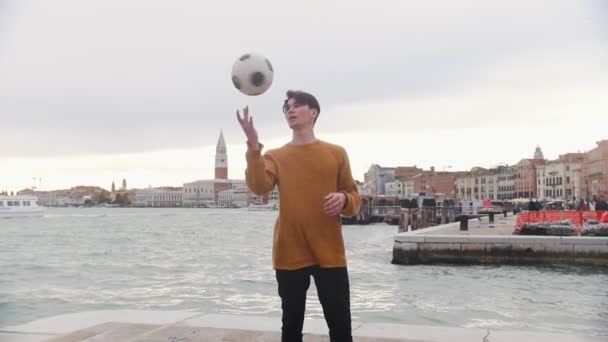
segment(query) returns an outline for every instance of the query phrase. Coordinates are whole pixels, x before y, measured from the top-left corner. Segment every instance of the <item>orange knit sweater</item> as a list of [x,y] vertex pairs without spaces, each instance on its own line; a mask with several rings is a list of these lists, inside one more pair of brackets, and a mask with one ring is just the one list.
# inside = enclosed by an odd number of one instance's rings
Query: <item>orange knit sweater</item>
[[275,224],[273,248],[273,268],[278,269],[293,270],[314,265],[322,267],[346,267],[345,250],[341,227],[340,215],[330,217],[323,212],[324,198],[327,194],[334,192],[344,192],[347,196],[347,203],[341,214],[350,217],[358,213],[361,201],[357,188],[352,176],[346,151],[340,146],[318,140],[314,143],[301,145],[287,144],[280,148],[261,153],[262,145],[255,147],[249,146],[246,155],[247,162],[246,179],[249,188],[258,195],[266,194],[278,186],[280,201],[279,215]]

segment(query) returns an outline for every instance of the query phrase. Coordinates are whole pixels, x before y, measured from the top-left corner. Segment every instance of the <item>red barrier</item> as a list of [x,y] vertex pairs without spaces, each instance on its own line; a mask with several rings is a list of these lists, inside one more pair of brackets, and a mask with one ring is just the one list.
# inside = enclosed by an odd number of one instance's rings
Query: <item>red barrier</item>
[[529,223],[548,222],[556,222],[564,220],[571,220],[579,232],[581,230],[583,225],[589,220],[596,220],[600,222],[608,222],[608,211],[532,211],[530,212],[524,212],[520,214],[517,219],[515,232],[519,233],[523,224]]
[[583,222],[587,222],[589,220],[596,220],[600,222],[608,222],[608,211],[588,211],[583,213]]

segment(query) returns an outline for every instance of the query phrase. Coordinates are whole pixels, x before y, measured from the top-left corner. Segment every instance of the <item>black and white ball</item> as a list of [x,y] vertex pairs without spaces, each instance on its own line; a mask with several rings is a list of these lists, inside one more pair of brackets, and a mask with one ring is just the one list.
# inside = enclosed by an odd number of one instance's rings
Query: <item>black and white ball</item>
[[269,60],[265,57],[259,54],[251,53],[247,53],[238,58],[233,65],[232,70],[232,81],[235,87],[241,92],[247,95],[253,96],[263,94],[272,84],[274,73],[273,68]]

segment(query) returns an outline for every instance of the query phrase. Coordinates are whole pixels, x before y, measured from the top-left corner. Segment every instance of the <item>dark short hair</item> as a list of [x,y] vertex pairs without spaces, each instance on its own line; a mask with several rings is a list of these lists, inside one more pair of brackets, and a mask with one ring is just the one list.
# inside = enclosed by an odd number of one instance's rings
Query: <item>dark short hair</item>
[[293,98],[296,103],[303,105],[307,105],[311,108],[317,110],[317,117],[315,117],[315,124],[320,112],[320,106],[318,100],[311,94],[303,91],[295,90],[289,90],[286,94],[286,98],[283,105],[283,111],[284,113],[286,108],[289,100]]

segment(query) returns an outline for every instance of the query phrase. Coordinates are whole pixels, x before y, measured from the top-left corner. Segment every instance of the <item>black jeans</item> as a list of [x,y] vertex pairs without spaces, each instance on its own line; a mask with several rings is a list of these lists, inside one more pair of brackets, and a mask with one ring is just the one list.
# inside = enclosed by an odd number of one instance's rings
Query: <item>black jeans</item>
[[302,342],[302,330],[304,321],[306,294],[310,284],[310,276],[313,275],[318,295],[329,330],[329,335],[332,342],[352,342],[349,283],[347,267],[331,268],[322,268],[317,265],[296,270],[276,270],[276,277],[278,284],[278,291],[282,304],[282,342]]

